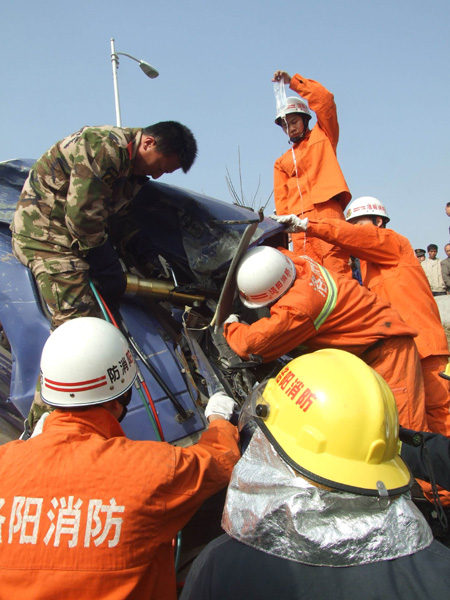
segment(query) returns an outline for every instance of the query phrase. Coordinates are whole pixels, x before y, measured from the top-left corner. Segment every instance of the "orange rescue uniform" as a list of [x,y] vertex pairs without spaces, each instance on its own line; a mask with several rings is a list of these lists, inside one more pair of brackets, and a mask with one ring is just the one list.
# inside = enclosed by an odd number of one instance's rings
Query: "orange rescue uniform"
[[[406,324],[388,304],[361,286],[355,280],[329,273],[307,256],[298,256],[282,248],[277,248],[295,262],[296,278],[292,286],[270,309],[270,318],[263,318],[250,325],[243,323],[232,323],[224,325],[224,335],[231,348],[241,357],[247,359],[250,354],[261,355],[266,363],[294,350],[310,352],[324,348],[336,348],[348,351],[360,357],[383,377],[391,388],[396,399],[400,422],[403,426],[427,431],[423,383],[419,359],[413,338],[418,333],[411,326]],[[326,312],[333,294],[335,304],[333,309]]]
[[14,441],[0,447],[0,598],[20,600],[73,600],[103,598],[110,600],[176,599],[177,595],[172,540],[191,518],[203,501],[227,485],[234,465],[239,458],[237,429],[225,420],[214,420],[197,444],[188,448],[175,447],[165,442],[135,441],[126,438],[117,420],[103,407],[92,407],[82,412],[54,411],[46,420],[43,434],[26,441]]
[[360,259],[363,285],[383,299],[389,302],[398,312],[404,321],[417,329],[418,334],[415,340],[421,362],[425,391],[425,400],[428,427],[431,431],[450,436],[450,395],[449,382],[439,376],[439,372],[445,370],[449,356],[448,342],[440,318],[438,309],[425,274],[408,239],[392,230],[378,227],[370,224],[360,226],[334,219],[325,219],[320,221],[310,221],[308,225],[308,234],[340,246],[354,256]]
[[[293,213],[303,218],[316,219],[327,217],[344,219],[343,210],[352,198],[337,159],[336,152],[339,136],[339,129],[336,106],[333,95],[319,83],[296,74],[291,79],[290,88],[307,100],[310,108],[316,114],[317,123],[300,141],[276,160],[274,167],[274,196],[276,213],[280,215]],[[348,265],[349,254],[338,247],[317,239],[311,239],[303,233],[292,234],[293,249],[296,254],[306,254],[330,270],[350,276],[351,271]]]

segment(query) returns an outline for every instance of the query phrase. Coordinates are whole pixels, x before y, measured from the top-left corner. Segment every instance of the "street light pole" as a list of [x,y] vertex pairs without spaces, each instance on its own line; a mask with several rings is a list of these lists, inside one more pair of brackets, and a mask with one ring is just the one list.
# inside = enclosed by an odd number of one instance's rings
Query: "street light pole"
[[111,38],[111,57],[113,74],[114,94],[115,100],[116,122],[117,127],[121,127],[121,121],[120,104],[118,86],[117,72],[118,66],[118,57],[115,51],[114,38]]
[[156,78],[160,73],[151,65],[147,61],[140,60],[131,55],[121,52],[115,52],[115,42],[114,38],[111,38],[111,56],[113,75],[114,92],[116,116],[116,125],[121,128],[121,116],[117,72],[119,64],[118,55],[123,55],[137,62],[144,73],[150,78]]

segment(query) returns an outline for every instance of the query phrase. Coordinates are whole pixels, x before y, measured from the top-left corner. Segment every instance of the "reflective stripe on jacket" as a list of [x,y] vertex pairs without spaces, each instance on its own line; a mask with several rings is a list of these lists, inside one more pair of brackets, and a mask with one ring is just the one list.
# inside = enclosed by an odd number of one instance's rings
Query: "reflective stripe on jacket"
[[327,286],[327,295],[326,300],[321,312],[318,317],[314,321],[314,325],[317,331],[321,327],[329,315],[331,314],[335,307],[337,299],[337,287],[335,283],[330,275],[327,270],[318,264],[315,265],[319,270],[323,278],[326,282]]

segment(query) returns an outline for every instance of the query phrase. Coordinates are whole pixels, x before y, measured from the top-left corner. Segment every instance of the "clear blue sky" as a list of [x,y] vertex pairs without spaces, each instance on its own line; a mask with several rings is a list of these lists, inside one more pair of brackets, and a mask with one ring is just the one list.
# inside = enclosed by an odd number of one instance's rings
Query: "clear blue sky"
[[0,122],[0,160],[20,157],[37,158],[56,141],[84,125],[116,124],[109,39],[114,36],[117,50],[148,61],[160,71],[158,79],[148,80],[133,61],[122,56],[118,73],[123,126],[142,126],[161,120],[176,119],[191,127],[199,142],[199,156],[190,173],[165,176],[160,180],[232,202],[225,179],[227,167],[235,186],[239,188],[238,148],[240,152],[244,194],[251,200],[260,181],[257,205],[264,204],[271,192],[273,161],[288,148],[283,132],[273,124],[275,105],[271,76],[277,68],[318,80],[335,94],[341,131],[338,157],[353,196],[374,195],[386,203],[393,228],[409,238],[414,247],[437,243],[443,258],[443,245],[449,241],[450,220],[443,211],[450,198],[450,72],[450,1],[430,0],[426,3],[415,0],[319,0],[301,3],[282,0],[198,0],[165,2],[101,0],[72,2],[3,0],[0,27]]

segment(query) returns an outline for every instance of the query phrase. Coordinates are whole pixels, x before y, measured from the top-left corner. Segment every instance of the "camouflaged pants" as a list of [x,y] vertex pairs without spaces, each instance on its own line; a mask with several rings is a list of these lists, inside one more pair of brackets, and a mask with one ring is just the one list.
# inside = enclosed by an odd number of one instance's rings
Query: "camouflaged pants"
[[[13,234],[12,243],[13,251],[18,260],[32,271],[41,294],[51,314],[51,325],[52,331],[66,321],[79,316],[103,317],[90,286],[89,279],[89,265],[83,260],[68,254],[58,254],[42,248],[31,249],[28,245],[30,240]],[[38,382],[32,404],[25,423],[25,431],[31,435],[39,418],[46,412],[50,412],[54,409],[42,401],[40,397],[40,382]]]
[[102,317],[102,313],[90,287],[89,278],[89,265],[83,260],[69,253],[53,251],[51,246],[47,249],[44,245],[13,233],[12,242],[13,251],[18,260],[32,271],[41,294],[51,314],[51,324],[53,329],[70,319],[81,316]]

